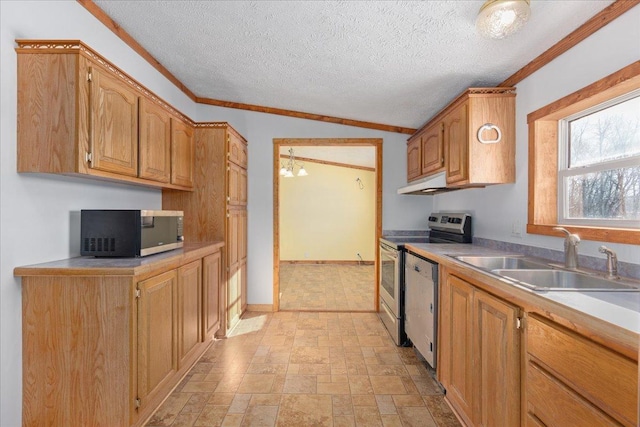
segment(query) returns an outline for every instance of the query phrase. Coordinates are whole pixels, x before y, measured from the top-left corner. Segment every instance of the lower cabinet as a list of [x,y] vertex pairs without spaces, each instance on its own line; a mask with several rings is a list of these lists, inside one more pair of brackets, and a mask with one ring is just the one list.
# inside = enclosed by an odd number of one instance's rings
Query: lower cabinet
[[637,404],[638,400],[638,367],[637,362],[545,318],[535,315],[529,315],[527,319],[526,390],[527,425],[538,426],[572,425],[589,426],[638,426]]
[[478,288],[471,283],[444,269],[440,297],[440,312],[439,379],[446,390],[447,398],[468,426],[515,426],[520,424],[520,399],[521,335],[519,329],[520,322],[519,318],[520,308],[501,300]]
[[167,385],[178,370],[178,365],[176,347],[176,330],[174,326],[177,320],[176,299],[176,290],[177,276],[176,271],[173,270],[140,282],[136,285],[139,292],[138,302],[137,365],[138,392],[136,405],[143,408]]
[[118,267],[113,267],[113,260],[80,258],[16,268],[14,274],[22,277],[23,331],[23,425],[70,425],[141,426],[208,346],[220,325],[221,243],[211,244],[194,244],[195,248],[181,251],[174,258],[158,255],[158,264],[153,263],[154,255],[144,259],[118,260]]

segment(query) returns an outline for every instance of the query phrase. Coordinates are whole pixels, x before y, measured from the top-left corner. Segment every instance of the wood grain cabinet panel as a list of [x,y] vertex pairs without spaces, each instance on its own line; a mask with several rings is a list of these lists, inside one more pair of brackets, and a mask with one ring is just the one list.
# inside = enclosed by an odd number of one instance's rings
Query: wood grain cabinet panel
[[445,165],[444,144],[444,123],[437,123],[425,130],[420,139],[421,143],[421,175],[427,176],[444,170]]
[[165,183],[169,182],[171,174],[171,121],[170,116],[167,111],[156,104],[150,102],[144,98],[140,98],[139,111],[140,116],[139,125],[139,177]]
[[419,138],[415,139],[410,139],[407,145],[407,181],[409,182],[415,180],[421,176],[421,143]]
[[221,267],[222,269],[220,252],[216,252],[215,254],[204,257],[202,262],[203,266],[203,334],[205,339],[212,339],[215,333],[220,328],[220,301]]
[[171,160],[172,164],[171,169],[171,183],[177,185],[188,187],[193,187],[194,175],[194,162],[195,156],[194,133],[193,128],[189,125],[181,121],[171,118],[171,148],[172,153]]
[[138,379],[138,397],[141,409],[169,382],[178,369],[176,346],[177,339],[175,326],[177,318],[176,295],[175,297],[177,277],[175,270],[157,276],[138,283],[140,294],[138,302],[138,342],[137,349],[138,361],[137,365]]
[[447,272],[445,268],[441,297],[439,361],[439,378],[447,392],[447,398],[465,423],[470,426],[500,426],[509,427],[520,424],[520,375],[521,359],[520,334],[518,328],[518,316],[520,309],[479,289],[471,283]]
[[90,135],[92,159],[91,164],[93,168],[122,175],[138,176],[138,93],[107,72],[92,65],[89,69],[90,77]]
[[181,267],[177,271],[178,325],[178,366],[181,367],[195,361],[194,356],[197,356],[198,345],[202,342],[202,272],[201,261],[199,260]]
[[[538,412],[543,410],[541,401],[535,400],[536,375],[539,370],[536,366],[542,367],[558,383],[580,397],[576,402],[586,401],[625,426],[637,426],[638,420],[637,408],[638,396],[638,363],[546,319],[535,316],[529,316],[527,322],[527,352],[530,360],[527,366],[527,400],[533,399],[532,403]],[[589,413],[595,414],[590,425],[594,425],[599,418],[598,411]],[[533,375],[533,389],[529,390],[529,382]],[[554,413],[552,408],[548,408],[549,413]]]
[[448,114],[443,118],[444,126],[444,141],[446,149],[446,165],[447,175],[446,180],[447,184],[464,182],[465,183],[469,180],[468,171],[468,164],[469,160],[468,151],[468,133],[467,118],[468,104],[464,103]]
[[[189,120],[81,42],[69,41],[41,41],[17,40],[18,74],[18,172],[50,173],[81,176],[158,188],[191,189],[193,178],[193,131]],[[168,127],[169,116],[180,117],[174,131]],[[169,138],[177,140],[173,145]]]

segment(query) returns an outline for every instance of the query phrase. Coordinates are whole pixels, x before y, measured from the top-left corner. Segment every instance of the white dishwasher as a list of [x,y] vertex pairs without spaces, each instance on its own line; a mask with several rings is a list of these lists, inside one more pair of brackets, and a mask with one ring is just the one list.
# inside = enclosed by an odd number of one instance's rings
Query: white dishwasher
[[424,358],[432,368],[436,368],[437,305],[438,289],[438,264],[407,251],[405,258],[405,331],[407,336],[412,342],[415,348]]

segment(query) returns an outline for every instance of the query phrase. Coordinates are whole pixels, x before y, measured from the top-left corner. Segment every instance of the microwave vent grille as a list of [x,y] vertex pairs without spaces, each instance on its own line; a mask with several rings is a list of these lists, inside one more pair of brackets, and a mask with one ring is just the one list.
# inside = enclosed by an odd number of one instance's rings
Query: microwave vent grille
[[83,252],[99,253],[108,252],[115,252],[116,250],[115,238],[88,237],[85,237],[83,243]]

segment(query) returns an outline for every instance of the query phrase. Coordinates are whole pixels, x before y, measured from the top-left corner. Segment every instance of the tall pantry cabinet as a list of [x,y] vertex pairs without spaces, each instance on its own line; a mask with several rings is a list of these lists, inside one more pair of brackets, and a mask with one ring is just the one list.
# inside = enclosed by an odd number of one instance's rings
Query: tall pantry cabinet
[[222,312],[220,334],[224,334],[236,324],[246,307],[247,237],[247,141],[227,123],[195,123],[195,159],[193,191],[189,192],[167,189],[163,190],[163,209],[184,210],[184,234],[186,242],[199,242],[224,240],[226,244],[223,250],[223,279],[227,286],[222,286],[219,297]]

